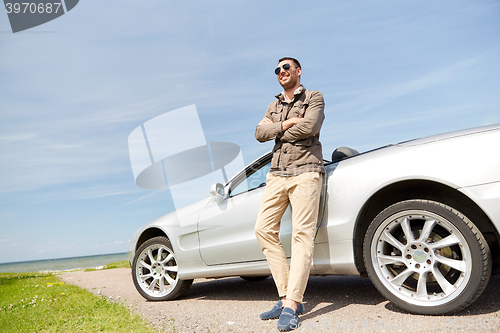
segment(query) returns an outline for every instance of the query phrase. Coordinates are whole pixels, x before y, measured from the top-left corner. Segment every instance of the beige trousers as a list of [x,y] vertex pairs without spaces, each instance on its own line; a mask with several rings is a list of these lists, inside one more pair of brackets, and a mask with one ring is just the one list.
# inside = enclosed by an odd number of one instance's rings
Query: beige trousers
[[[284,296],[301,304],[302,302],[310,271],[312,261],[314,242],[321,190],[322,180],[322,174],[315,172],[308,172],[293,176],[278,176],[268,173],[266,187],[261,203],[255,227],[255,233],[268,262],[280,297]],[[289,264],[279,237],[281,218],[289,204],[291,205],[292,215],[291,263]]]

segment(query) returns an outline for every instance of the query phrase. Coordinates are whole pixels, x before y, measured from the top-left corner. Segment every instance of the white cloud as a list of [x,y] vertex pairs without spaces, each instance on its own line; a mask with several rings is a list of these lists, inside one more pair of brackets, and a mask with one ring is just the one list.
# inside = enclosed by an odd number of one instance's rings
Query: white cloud
[[417,93],[418,91],[432,87],[442,83],[454,80],[459,72],[465,68],[472,66],[478,60],[474,58],[464,61],[459,62],[450,66],[428,73],[422,77],[403,81],[392,85],[380,86],[367,89],[363,91],[348,93],[355,96],[347,101],[331,106],[336,112],[349,113],[351,117],[365,114],[372,110],[380,107],[406,95]]

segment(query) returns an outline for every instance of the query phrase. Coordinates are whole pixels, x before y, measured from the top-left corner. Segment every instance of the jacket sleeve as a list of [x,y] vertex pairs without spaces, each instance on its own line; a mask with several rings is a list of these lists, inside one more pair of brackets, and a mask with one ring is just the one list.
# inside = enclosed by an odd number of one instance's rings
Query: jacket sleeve
[[[257,126],[255,132],[255,138],[260,142],[264,142],[275,139],[281,137],[283,133],[281,123],[280,121],[270,124]],[[266,117],[272,120],[271,111],[273,107],[274,102],[270,104],[270,105],[266,111],[265,116]],[[275,110],[275,105],[274,108]]]
[[305,139],[311,136],[313,136],[319,133],[325,117],[324,114],[324,99],[322,93],[318,91],[313,91],[311,94],[310,102],[303,119],[297,124],[291,127],[284,132],[280,139],[283,142],[293,142]]

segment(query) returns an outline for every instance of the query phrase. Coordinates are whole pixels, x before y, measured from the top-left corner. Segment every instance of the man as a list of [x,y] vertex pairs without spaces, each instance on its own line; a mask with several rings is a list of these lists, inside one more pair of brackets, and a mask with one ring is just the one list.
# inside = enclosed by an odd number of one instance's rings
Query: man
[[[300,62],[293,58],[287,57],[279,60],[275,73],[284,91],[276,96],[276,100],[269,105],[264,117],[259,123],[255,132],[256,139],[260,142],[275,140],[270,172],[267,176],[266,187],[261,203],[255,228],[256,236],[267,259],[281,299],[271,310],[260,315],[263,320],[279,318],[277,327],[281,331],[287,331],[297,328],[299,323],[298,315],[304,312],[302,302],[311,266],[313,251],[313,241],[317,222],[322,181],[324,170],[321,144],[319,140],[319,134],[324,118],[324,101],[321,92],[307,90],[300,84],[301,72]],[[279,238],[280,220],[290,203],[292,211],[292,253],[290,266]]]

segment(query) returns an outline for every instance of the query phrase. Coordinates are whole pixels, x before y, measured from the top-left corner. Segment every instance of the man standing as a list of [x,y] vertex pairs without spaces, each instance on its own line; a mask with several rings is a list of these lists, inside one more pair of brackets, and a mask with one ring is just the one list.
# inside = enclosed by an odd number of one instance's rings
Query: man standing
[[[270,172],[267,177],[265,193],[262,198],[255,229],[256,235],[268,262],[281,299],[271,310],[260,315],[263,320],[279,318],[277,327],[281,331],[287,331],[297,328],[299,323],[298,314],[305,312],[302,303],[312,261],[314,238],[318,215],[322,181],[322,176],[324,172],[322,150],[319,134],[324,118],[324,101],[321,92],[307,90],[300,84],[301,72],[301,65],[295,58],[286,57],[279,60],[275,73],[284,91],[276,96],[276,100],[269,105],[264,117],[259,123],[255,132],[256,139],[260,142],[275,140]],[[292,219],[291,264],[289,264],[279,237],[279,233],[281,218],[290,203],[292,211]]]

